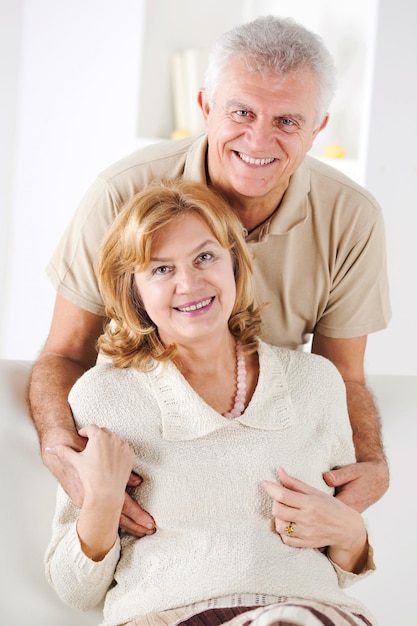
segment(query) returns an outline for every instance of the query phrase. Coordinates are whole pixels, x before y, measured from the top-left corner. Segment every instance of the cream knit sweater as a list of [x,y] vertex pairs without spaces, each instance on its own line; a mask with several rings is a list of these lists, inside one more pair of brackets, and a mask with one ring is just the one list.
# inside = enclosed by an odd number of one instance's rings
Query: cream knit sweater
[[259,342],[260,371],[258,384],[248,407],[240,418],[230,421],[213,410],[193,390],[173,364],[161,365],[149,374],[130,369],[117,369],[108,364],[97,365],[80,379],[70,393],[70,401],[78,427],[92,423],[107,427],[131,443],[137,454],[135,469],[144,479],[134,495],[143,508],[151,513],[157,523],[157,533],[140,539],[123,534],[102,562],[93,562],[82,553],[75,528],[78,510],[59,487],[51,542],[45,556],[47,578],[65,603],[85,610],[95,605],[106,595],[103,625],[120,625],[140,615],[215,599],[214,603],[230,606],[236,602],[236,594],[246,594],[238,602],[253,604],[253,594],[259,603],[268,603],[283,596],[319,599],[341,604],[355,611],[365,613],[364,607],[340,589],[359,577],[342,571],[318,550],[292,548],[285,545],[272,527],[271,502],[260,485],[262,479],[277,481],[276,468],[281,465],[290,474],[324,491],[331,492],[322,479],[323,471],[355,461],[342,379],[334,366],[324,358],[270,346]]

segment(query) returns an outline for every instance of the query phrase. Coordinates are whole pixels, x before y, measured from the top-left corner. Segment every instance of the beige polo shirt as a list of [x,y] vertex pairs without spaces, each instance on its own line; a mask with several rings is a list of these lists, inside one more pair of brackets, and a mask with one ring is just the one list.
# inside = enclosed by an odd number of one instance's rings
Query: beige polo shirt
[[[390,318],[390,310],[386,264],[384,229],[381,209],[371,194],[336,170],[307,156],[304,162],[293,175],[280,207],[269,221],[258,228],[247,237],[247,243],[254,256],[256,290],[259,301],[270,303],[264,310],[264,339],[273,344],[296,348],[305,343],[316,329],[323,335],[336,338],[348,338],[366,335],[386,327]],[[100,174],[84,197],[47,267],[47,273],[58,292],[75,304],[95,314],[105,315],[93,267],[96,255],[104,235],[123,204],[153,179],[180,177],[197,182],[206,182],[205,160],[208,139],[204,136],[157,143],[136,152],[113,165]]]

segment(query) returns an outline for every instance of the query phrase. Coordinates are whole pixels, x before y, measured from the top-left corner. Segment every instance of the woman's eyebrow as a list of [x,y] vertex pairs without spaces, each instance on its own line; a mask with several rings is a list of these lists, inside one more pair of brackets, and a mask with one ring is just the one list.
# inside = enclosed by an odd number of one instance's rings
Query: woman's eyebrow
[[[197,245],[194,249],[190,251],[190,254],[193,255],[210,245],[216,245],[221,247],[220,243],[215,239],[213,240],[208,239],[200,244]],[[151,262],[169,262],[171,259],[167,257],[162,257],[152,256],[150,259]]]

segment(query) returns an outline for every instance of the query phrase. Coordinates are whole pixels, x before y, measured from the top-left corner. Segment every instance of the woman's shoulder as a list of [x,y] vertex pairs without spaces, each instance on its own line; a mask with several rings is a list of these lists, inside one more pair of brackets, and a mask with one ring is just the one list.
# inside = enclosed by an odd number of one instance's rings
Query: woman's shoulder
[[68,400],[78,427],[91,423],[107,427],[125,437],[131,432],[132,422],[132,416],[136,416],[134,422],[139,425],[144,417],[157,412],[157,404],[154,394],[150,388],[147,375],[133,368],[117,368],[106,362],[95,366],[89,370],[75,383],[68,396]]
[[101,403],[107,399],[113,399],[121,394],[130,392],[134,389],[138,390],[148,388],[147,373],[141,372],[134,368],[124,368],[114,367],[109,361],[97,364],[86,372],[76,381],[69,394],[69,399],[70,403],[88,398],[90,402],[94,399],[99,399]]
[[100,362],[85,372],[77,381],[74,386],[89,385],[105,386],[111,381],[117,383],[117,382],[121,383],[134,377],[138,372],[133,368],[124,368],[114,367],[112,363],[106,361],[104,362]]

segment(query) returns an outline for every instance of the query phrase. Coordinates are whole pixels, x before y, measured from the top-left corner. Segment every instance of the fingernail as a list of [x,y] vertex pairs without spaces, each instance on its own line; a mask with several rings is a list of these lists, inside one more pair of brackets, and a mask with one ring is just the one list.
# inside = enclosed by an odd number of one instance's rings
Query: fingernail
[[56,449],[57,448],[48,446],[44,448],[44,452],[48,454],[54,454],[56,453]]

